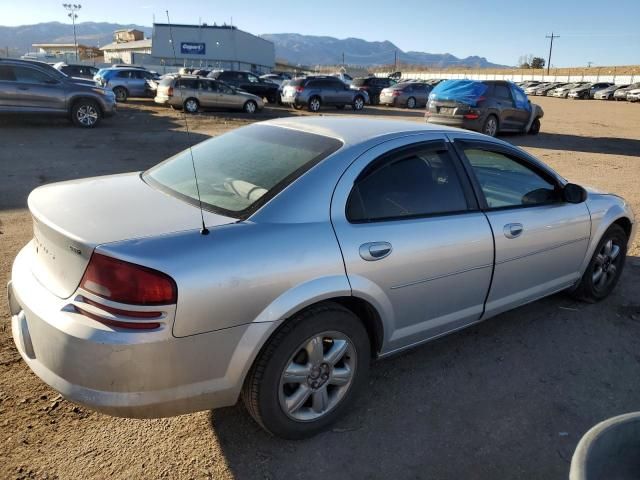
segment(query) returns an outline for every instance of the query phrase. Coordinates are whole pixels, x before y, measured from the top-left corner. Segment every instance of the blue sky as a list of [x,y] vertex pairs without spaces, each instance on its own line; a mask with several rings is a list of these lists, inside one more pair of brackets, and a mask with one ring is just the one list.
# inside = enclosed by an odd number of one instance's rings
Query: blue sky
[[[619,65],[640,64],[640,28],[638,24],[639,0],[619,0],[608,2],[592,0],[570,1],[537,0],[504,2],[489,0],[430,0],[370,1],[321,0],[314,2],[307,0],[200,0],[101,0],[81,1],[82,5],[78,21],[102,21],[151,25],[154,14],[157,21],[165,21],[168,8],[173,23],[230,22],[251,33],[296,33],[333,36],[338,38],[357,37],[372,41],[390,40],[402,49],[438,53],[450,53],[460,57],[471,55],[485,56],[492,62],[514,65],[521,55],[529,53],[547,58],[549,41],[544,36],[554,31],[562,36],[554,43],[553,66],[586,66],[588,61],[596,65]],[[60,1],[38,0],[0,0],[0,25],[16,25],[31,24],[49,21],[68,21]]]

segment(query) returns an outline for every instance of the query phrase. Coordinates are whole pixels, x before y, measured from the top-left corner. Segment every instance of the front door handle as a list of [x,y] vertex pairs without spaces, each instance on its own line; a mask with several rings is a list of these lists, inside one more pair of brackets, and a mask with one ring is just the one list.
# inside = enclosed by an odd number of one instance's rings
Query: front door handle
[[367,261],[374,261],[382,259],[388,256],[392,251],[392,245],[387,242],[368,242],[360,246],[359,251],[361,258]]
[[503,230],[505,237],[512,239],[517,237],[521,235],[524,229],[522,224],[520,223],[509,223],[504,226],[504,230]]

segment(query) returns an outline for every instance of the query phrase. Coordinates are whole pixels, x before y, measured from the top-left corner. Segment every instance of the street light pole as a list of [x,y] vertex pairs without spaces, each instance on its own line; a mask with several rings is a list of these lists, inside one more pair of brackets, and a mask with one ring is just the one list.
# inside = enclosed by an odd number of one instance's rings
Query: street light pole
[[77,13],[75,13],[81,9],[81,4],[68,4],[66,3],[62,6],[69,12],[68,15],[72,20],[74,37],[74,42],[76,61],[79,61],[78,46],[76,34],[75,21],[78,17]]

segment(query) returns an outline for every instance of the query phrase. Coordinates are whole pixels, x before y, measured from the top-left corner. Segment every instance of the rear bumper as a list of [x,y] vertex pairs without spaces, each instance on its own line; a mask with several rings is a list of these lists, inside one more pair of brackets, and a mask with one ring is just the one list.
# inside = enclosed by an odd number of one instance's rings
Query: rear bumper
[[12,269],[12,278],[8,285],[14,342],[23,359],[37,376],[68,399],[98,411],[116,416],[142,418],[163,417],[232,405],[237,401],[244,377],[257,351],[254,345],[259,345],[272,323],[255,323],[182,338],[172,337],[170,325],[157,331],[141,332],[117,330],[83,316],[68,308],[70,301],[55,296],[39,283],[30,271],[30,248],[25,247],[17,256]]
[[477,119],[467,119],[461,116],[449,116],[433,114],[427,117],[427,123],[442,125],[460,128],[477,131],[481,131],[484,121],[484,116],[482,116]]

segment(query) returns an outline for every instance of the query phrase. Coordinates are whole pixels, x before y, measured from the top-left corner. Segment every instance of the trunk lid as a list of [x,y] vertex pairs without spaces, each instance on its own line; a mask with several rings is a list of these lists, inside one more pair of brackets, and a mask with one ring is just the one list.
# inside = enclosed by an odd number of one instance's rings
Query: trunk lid
[[[29,196],[28,203],[33,219],[34,239],[31,243],[33,254],[32,273],[49,291],[62,298],[68,298],[77,288],[94,249],[97,245],[129,239],[161,235],[174,232],[200,228],[200,214],[197,208],[151,187],[142,180],[138,172],[57,183],[37,188]],[[205,224],[210,227],[233,223],[236,219],[204,211]]]

